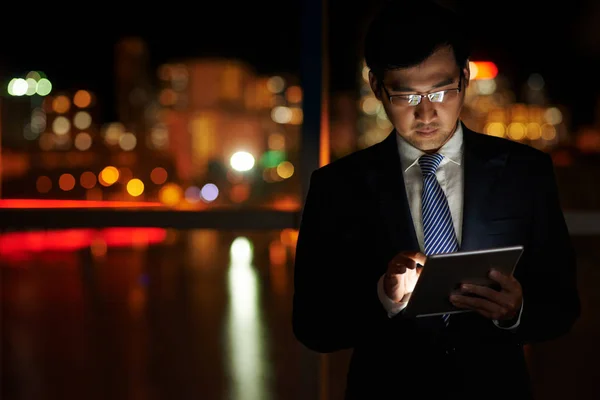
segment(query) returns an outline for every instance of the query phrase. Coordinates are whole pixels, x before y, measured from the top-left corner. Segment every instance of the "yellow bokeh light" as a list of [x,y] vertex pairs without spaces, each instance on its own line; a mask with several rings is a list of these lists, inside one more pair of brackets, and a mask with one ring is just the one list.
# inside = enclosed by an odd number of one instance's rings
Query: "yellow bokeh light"
[[530,140],[537,140],[541,138],[541,128],[539,124],[534,122],[530,122],[532,123],[527,124],[527,138]]
[[505,135],[505,129],[506,129],[504,124],[500,122],[492,122],[487,124],[484,128],[484,133],[485,133],[492,136],[500,137],[504,137]]
[[171,183],[162,187],[159,193],[159,198],[162,203],[168,206],[174,206],[180,203],[183,197],[183,191],[179,185]]
[[293,175],[294,171],[294,167],[293,164],[288,161],[284,161],[277,166],[277,173],[281,178],[285,179],[289,178]]
[[76,181],[73,175],[66,173],[68,174],[62,174],[59,179],[59,186],[61,190],[65,191],[69,191],[73,189],[76,183]]
[[53,101],[53,110],[57,113],[62,114],[67,112],[70,108],[70,101],[68,97],[64,95],[60,95],[60,96],[55,97]]
[[143,193],[144,189],[144,185],[142,181],[139,179],[135,178],[130,180],[127,184],[127,191],[131,196],[135,197],[139,196]]
[[290,123],[294,125],[298,125],[302,124],[303,120],[303,112],[301,108],[295,107],[290,109],[291,111],[291,116]]
[[516,141],[522,140],[526,135],[526,127],[523,123],[514,122],[509,125],[507,131],[509,138],[510,138]]
[[99,177],[99,182],[104,186],[109,186],[115,183],[119,178],[119,172],[117,168],[113,166],[107,166],[100,172]]
[[73,100],[73,102],[77,107],[82,108],[86,108],[90,106],[92,99],[91,95],[88,91],[84,90],[78,90],[75,94]]

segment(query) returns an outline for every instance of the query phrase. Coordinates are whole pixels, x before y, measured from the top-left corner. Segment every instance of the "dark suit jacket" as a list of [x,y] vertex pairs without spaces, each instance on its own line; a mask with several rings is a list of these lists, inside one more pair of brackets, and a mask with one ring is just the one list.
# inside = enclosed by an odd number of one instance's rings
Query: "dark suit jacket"
[[407,398],[417,395],[441,395],[449,399],[452,392],[461,398],[526,398],[530,395],[527,369],[522,346],[529,342],[553,339],[567,333],[579,316],[580,306],[576,285],[575,257],[559,202],[551,158],[547,154],[522,144],[473,132],[465,127],[463,236],[461,251],[513,245],[524,245],[525,249],[514,274],[523,287],[524,305],[521,322],[516,332],[503,330],[476,313],[454,314],[448,329],[441,329],[441,318],[412,319],[399,315],[389,319],[377,295],[377,283],[393,256],[402,251],[419,249],[408,205],[394,130],[383,142],[345,157],[313,172],[303,212],[297,246],[294,277],[293,330],[298,340],[311,350],[323,353],[352,348],[353,352],[348,374],[346,391],[348,399]]

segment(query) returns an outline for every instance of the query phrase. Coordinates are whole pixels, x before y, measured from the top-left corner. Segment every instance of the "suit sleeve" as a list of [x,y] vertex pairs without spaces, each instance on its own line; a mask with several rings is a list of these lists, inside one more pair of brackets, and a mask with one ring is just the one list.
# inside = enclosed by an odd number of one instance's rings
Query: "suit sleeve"
[[521,278],[524,300],[527,304],[523,310],[519,332],[524,342],[540,341],[553,339],[568,333],[580,315],[580,301],[577,288],[576,257],[562,212],[551,158],[545,153],[541,167],[534,176],[536,190],[533,207],[533,220],[530,245],[527,251],[527,269]]
[[375,324],[387,317],[377,297],[377,278],[374,274],[373,281],[358,272],[364,270],[365,266],[373,263],[373,257],[367,257],[368,250],[360,242],[362,237],[352,214],[352,206],[348,206],[349,200],[332,181],[321,182],[320,169],[312,174],[309,189],[302,214],[297,245],[294,272],[294,289],[292,319],[293,330],[296,338],[308,348],[315,351],[325,353],[354,347],[367,330],[374,329]]

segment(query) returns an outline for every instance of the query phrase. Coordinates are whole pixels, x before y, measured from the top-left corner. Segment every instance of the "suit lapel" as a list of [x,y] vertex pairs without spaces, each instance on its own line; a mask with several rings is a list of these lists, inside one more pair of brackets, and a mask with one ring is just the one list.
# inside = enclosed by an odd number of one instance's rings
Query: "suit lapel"
[[381,219],[388,232],[391,242],[393,254],[403,251],[420,251],[409,206],[400,161],[396,139],[396,132],[392,131],[384,141],[376,145],[373,162],[375,166],[369,177],[373,192],[378,200],[379,210]]
[[464,137],[464,191],[462,236],[461,251],[476,250],[481,242],[477,239],[484,235],[486,205],[490,203],[487,199],[495,183],[500,176],[506,163],[508,155],[506,151],[495,146],[491,146],[480,137],[481,134],[468,130],[463,123]]

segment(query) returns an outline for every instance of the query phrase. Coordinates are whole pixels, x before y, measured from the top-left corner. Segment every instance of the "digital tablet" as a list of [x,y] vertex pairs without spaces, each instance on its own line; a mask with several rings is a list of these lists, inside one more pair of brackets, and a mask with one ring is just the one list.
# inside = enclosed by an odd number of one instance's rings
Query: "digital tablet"
[[422,269],[414,290],[404,311],[404,316],[415,317],[423,317],[472,311],[457,308],[450,302],[449,298],[452,292],[458,291],[462,283],[470,283],[494,287],[499,285],[488,277],[490,270],[494,268],[507,275],[512,275],[523,251],[523,246],[507,247],[433,255],[428,257]]

